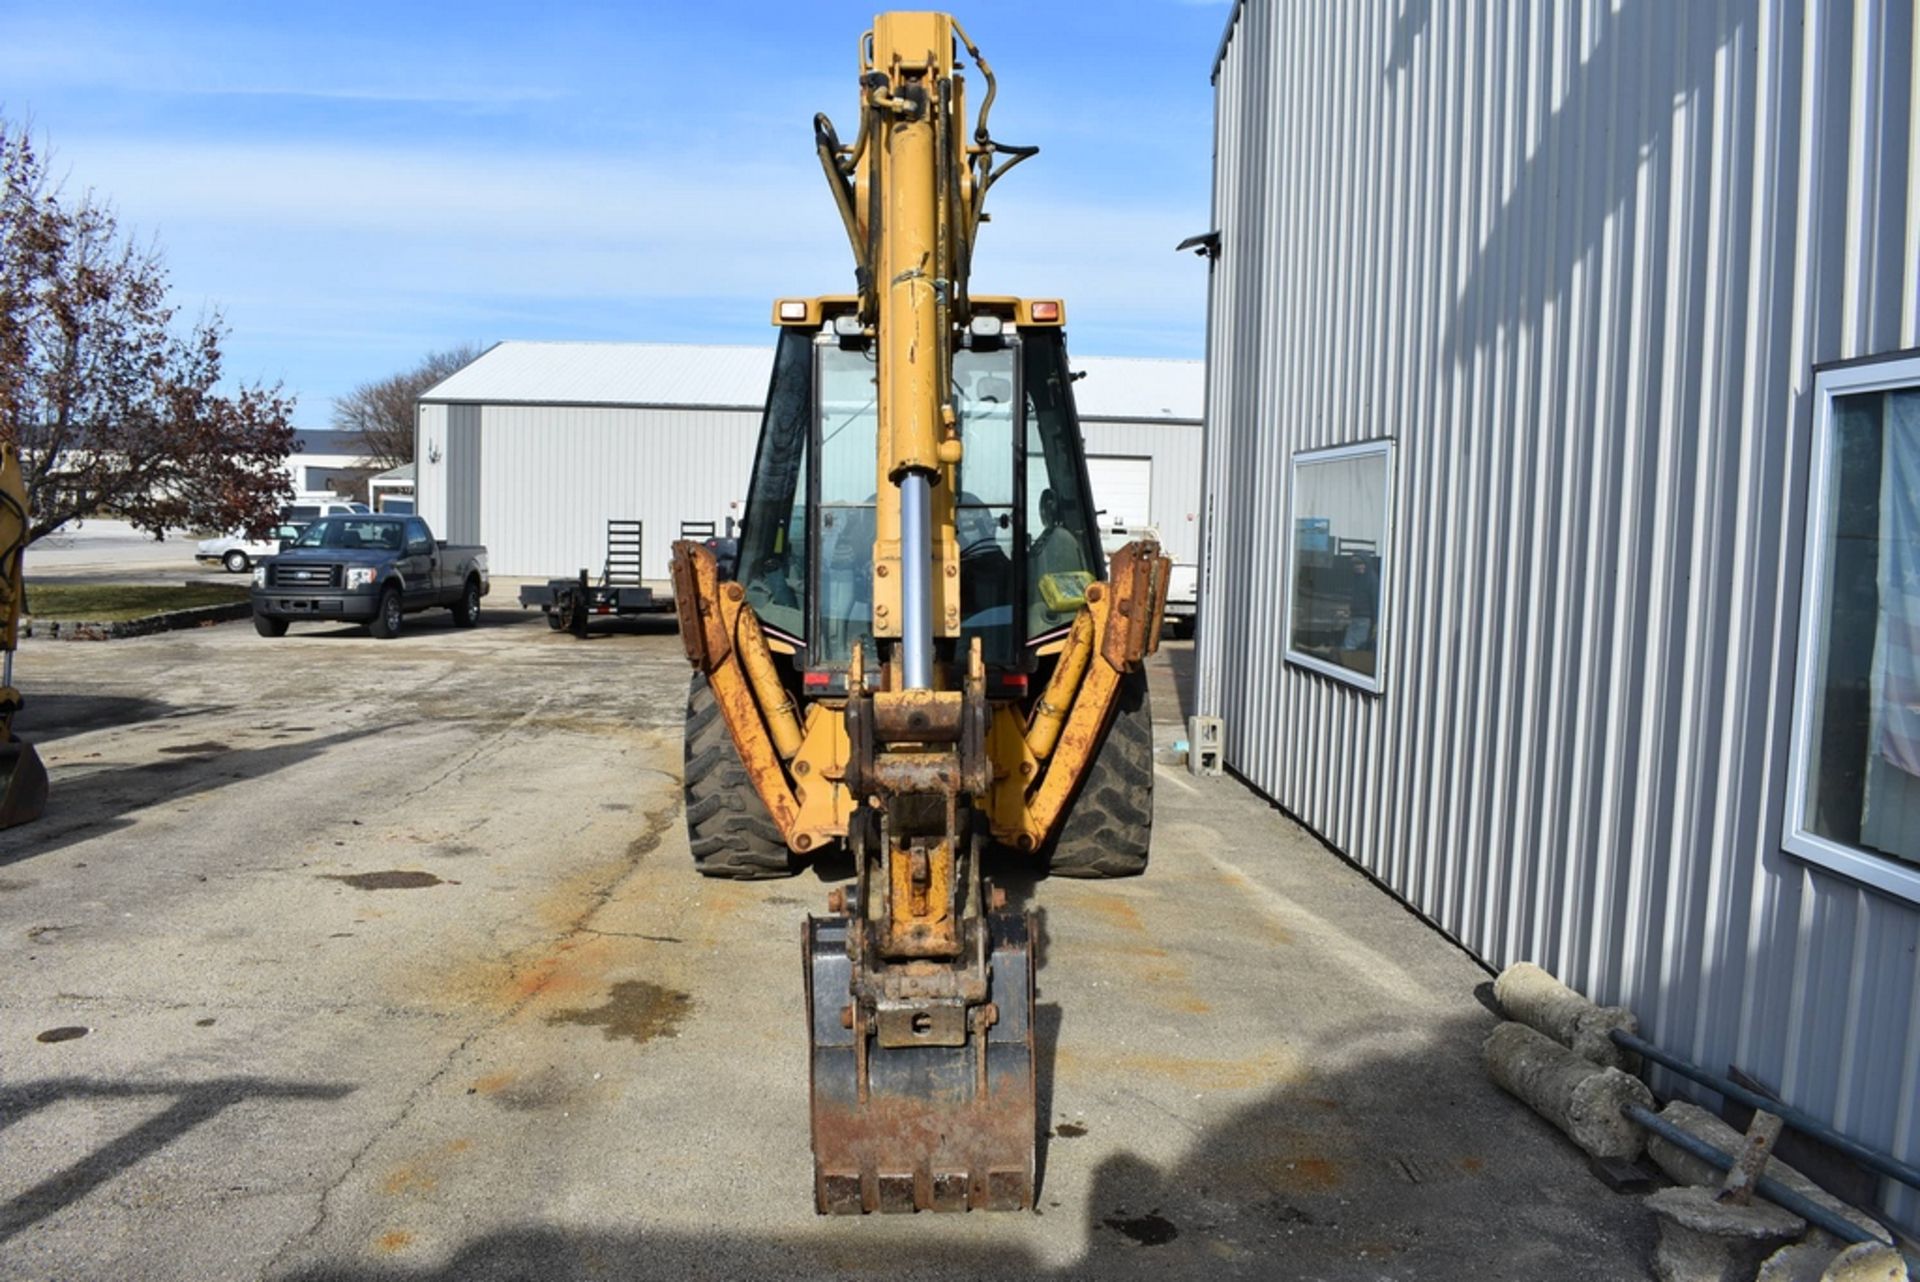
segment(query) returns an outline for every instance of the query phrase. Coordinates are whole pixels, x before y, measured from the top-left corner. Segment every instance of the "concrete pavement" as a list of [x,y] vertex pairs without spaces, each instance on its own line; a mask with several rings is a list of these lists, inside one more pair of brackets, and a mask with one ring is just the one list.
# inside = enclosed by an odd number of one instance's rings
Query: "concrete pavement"
[[[471,632],[425,615],[390,643],[323,626],[267,642],[242,624],[105,644],[28,642],[17,673],[30,704],[18,727],[48,758],[54,793],[46,819],[0,838],[0,1278],[389,1279],[860,1277],[1642,1278],[1651,1229],[1635,1201],[1606,1194],[1569,1144],[1483,1080],[1477,1046],[1494,1020],[1474,997],[1484,972],[1238,783],[1159,772],[1154,866],[1144,878],[1109,884],[1005,878],[1044,918],[1039,993],[1044,1172],[1036,1214],[822,1220],[811,1214],[798,930],[829,885],[819,874],[745,886],[693,875],[677,800],[685,663],[665,620],[576,641],[513,609],[491,608]],[[1163,740],[1180,734],[1177,663],[1154,672]]]

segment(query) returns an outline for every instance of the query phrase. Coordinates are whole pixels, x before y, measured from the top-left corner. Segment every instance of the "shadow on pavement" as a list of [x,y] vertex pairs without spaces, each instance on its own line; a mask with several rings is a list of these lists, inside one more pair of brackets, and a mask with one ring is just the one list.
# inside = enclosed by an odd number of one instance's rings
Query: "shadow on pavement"
[[[1160,675],[1160,665],[1149,665],[1151,688],[1164,694],[1165,684],[1171,684],[1174,696],[1174,703],[1178,710],[1178,726],[1184,731],[1188,720],[1195,712],[1195,646],[1191,640],[1162,642],[1160,652],[1167,682],[1152,681],[1153,677]],[[1162,723],[1169,719],[1164,709],[1155,719]]]
[[[1119,1148],[1093,1167],[1085,1208],[1065,1211],[1043,1185],[1035,1218],[1081,1215],[1083,1222],[1061,1235],[1084,1246],[1071,1262],[1050,1266],[1031,1249],[1032,1219],[974,1213],[962,1224],[926,1215],[911,1227],[868,1220],[819,1219],[762,1234],[729,1228],[724,1208],[713,1208],[711,1231],[604,1231],[533,1225],[502,1227],[468,1239],[432,1265],[333,1257],[314,1261],[290,1276],[300,1282],[506,1282],[521,1279],[672,1279],[698,1277],[1095,1278],[1533,1279],[1582,1281],[1645,1276],[1652,1226],[1635,1199],[1608,1194],[1587,1172],[1570,1145],[1483,1079],[1477,1048],[1492,1020],[1473,1007],[1445,1020],[1395,1026],[1363,1019],[1322,1031],[1292,1068],[1208,1058],[1205,1047],[1167,1047],[1154,1056],[1115,1047],[1122,1084],[1103,1089],[1105,1116],[1125,1118],[1130,1107],[1176,1115],[1184,1098],[1273,1083],[1262,1098],[1195,1134],[1183,1157],[1165,1166],[1142,1158],[1100,1124],[1051,1118],[1051,1044],[1059,1037],[1059,1008],[1042,1003],[1039,1027],[1048,1048],[1042,1107],[1052,1145],[1116,1143]],[[797,1209],[807,1204],[807,1172],[796,1170],[786,1186],[760,1190],[775,1205]],[[901,1237],[923,1229],[925,1249]],[[1168,1079],[1191,1090],[1168,1092]]]
[[166,701],[138,696],[47,692],[29,690],[12,726],[16,734],[36,746],[100,729],[117,728],[175,717],[225,710],[204,708],[182,709]]
[[194,750],[175,757],[139,765],[100,769],[77,776],[59,762],[49,764],[50,784],[47,812],[41,820],[0,833],[0,866],[51,853],[79,841],[89,840],[132,823],[127,817],[150,806],[227,787],[233,783],[259,779],[309,759],[338,744],[363,743],[394,724],[354,728],[318,738],[262,748],[231,748],[216,742],[189,746]]
[[[542,622],[542,616],[506,606],[483,606],[474,629],[463,628],[453,622],[451,611],[436,608],[405,615],[399,634],[391,641],[402,645],[411,634],[456,635],[474,631],[524,627]],[[306,639],[343,640],[367,640],[371,637],[365,625],[325,618],[310,620],[294,620],[286,637],[272,640],[263,639],[261,644],[277,644]],[[242,619],[241,626],[251,626]]]
[[61,1078],[27,1082],[0,1089],[0,1130],[41,1109],[67,1101],[89,1102],[172,1097],[169,1106],[0,1205],[0,1243],[8,1240],[39,1221],[58,1212],[235,1104],[259,1099],[339,1101],[356,1089],[352,1086],[242,1078],[224,1078],[184,1083],[142,1083],[83,1078]]

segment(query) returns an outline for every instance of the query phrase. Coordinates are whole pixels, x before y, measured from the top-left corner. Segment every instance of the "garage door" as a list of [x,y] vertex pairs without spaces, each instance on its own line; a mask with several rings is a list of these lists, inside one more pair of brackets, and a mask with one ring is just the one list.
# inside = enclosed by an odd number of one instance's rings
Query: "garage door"
[[1152,460],[1147,457],[1088,456],[1087,463],[1095,510],[1104,510],[1099,521],[1104,528],[1119,524],[1130,526],[1146,526],[1151,524],[1151,494]]

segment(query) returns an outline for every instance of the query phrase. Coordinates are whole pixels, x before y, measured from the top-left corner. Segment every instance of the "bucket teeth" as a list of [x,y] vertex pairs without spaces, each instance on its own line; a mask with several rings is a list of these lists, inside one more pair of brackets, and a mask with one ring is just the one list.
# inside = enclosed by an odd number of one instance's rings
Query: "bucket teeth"
[[964,1045],[883,1047],[872,1037],[865,1048],[866,1081],[861,1082],[860,1030],[841,1017],[851,998],[846,917],[810,918],[805,928],[811,1074],[811,1107],[817,1211],[824,1214],[1027,1209],[1033,1204],[1036,1134],[1030,920],[1019,913],[990,914],[989,995],[1000,1017],[984,1028],[970,1030]]

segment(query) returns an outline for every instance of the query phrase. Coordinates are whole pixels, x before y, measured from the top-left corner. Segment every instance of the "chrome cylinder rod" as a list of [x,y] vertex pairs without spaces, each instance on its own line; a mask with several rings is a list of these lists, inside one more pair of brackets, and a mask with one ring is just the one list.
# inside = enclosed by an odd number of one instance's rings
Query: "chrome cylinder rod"
[[901,496],[901,638],[904,687],[911,690],[931,690],[933,682],[933,645],[931,611],[931,479],[922,472],[909,472],[899,481]]

